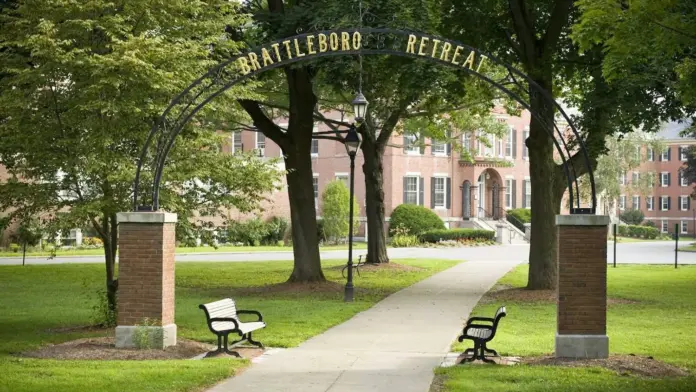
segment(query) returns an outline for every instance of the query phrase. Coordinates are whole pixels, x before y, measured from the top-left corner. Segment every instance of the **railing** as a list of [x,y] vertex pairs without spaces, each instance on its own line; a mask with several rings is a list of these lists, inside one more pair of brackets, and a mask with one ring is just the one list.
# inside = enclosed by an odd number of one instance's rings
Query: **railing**
[[523,233],[525,232],[525,227],[524,223],[514,216],[509,214],[506,214],[506,218],[508,222],[518,229]]
[[501,207],[495,208],[494,213],[489,211],[484,208],[479,206],[478,208],[478,212],[477,217],[479,218],[483,217],[485,219],[500,220],[504,220],[505,216],[505,210]]

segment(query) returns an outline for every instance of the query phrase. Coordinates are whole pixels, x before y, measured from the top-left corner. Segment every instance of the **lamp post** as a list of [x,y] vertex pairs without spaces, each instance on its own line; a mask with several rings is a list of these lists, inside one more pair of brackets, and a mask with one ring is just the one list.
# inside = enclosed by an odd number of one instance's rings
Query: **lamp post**
[[344,144],[350,160],[350,200],[349,211],[348,258],[347,268],[348,272],[347,277],[347,281],[344,292],[344,302],[353,302],[354,298],[353,271],[353,263],[352,259],[353,241],[354,203],[354,182],[355,158],[362,142],[356,128],[364,120],[368,104],[368,102],[360,92],[352,102],[355,114],[355,124],[351,125],[344,139]]

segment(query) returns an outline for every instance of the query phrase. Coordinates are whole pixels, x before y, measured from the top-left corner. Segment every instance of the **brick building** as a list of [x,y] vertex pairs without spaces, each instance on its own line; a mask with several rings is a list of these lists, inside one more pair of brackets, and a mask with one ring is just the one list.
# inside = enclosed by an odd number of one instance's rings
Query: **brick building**
[[[524,141],[528,135],[529,113],[524,111],[519,117],[496,111],[495,117],[508,125],[508,133],[502,138],[489,137],[488,146],[478,140],[476,134],[462,135],[462,146],[470,152],[474,162],[461,159],[459,152],[453,152],[450,145],[421,139],[413,135],[395,135],[390,141],[384,157],[384,184],[386,211],[388,216],[399,204],[408,203],[423,205],[432,209],[452,227],[459,226],[464,218],[498,217],[505,209],[529,207],[531,202],[528,156]],[[342,143],[330,140],[314,140],[312,150],[314,177],[314,187],[318,215],[321,215],[321,193],[328,182],[338,179],[349,182],[349,159]],[[255,150],[262,157],[270,158],[282,156],[279,147],[261,134],[253,132],[239,132],[230,136],[230,145],[224,150],[230,152]],[[359,215],[364,222],[365,210],[365,188],[362,170],[363,159],[360,152],[356,158],[355,183],[355,196],[361,208]],[[274,202],[266,205],[265,216],[277,215],[290,216],[286,192],[280,191],[272,196]],[[316,131],[329,131],[325,124],[317,124]],[[328,113],[327,118],[340,119],[339,114]],[[231,213],[233,218],[244,219],[244,215]],[[360,225],[360,234],[364,233],[364,225]]]
[[[640,209],[645,215],[645,220],[654,222],[663,233],[674,233],[675,225],[679,225],[680,234],[696,235],[695,230],[696,204],[692,205],[691,195],[694,187],[683,178],[681,171],[687,159],[687,148],[696,145],[696,139],[683,137],[679,133],[690,126],[690,122],[673,122],[665,124],[656,136],[664,143],[665,149],[661,151],[643,148],[643,152],[647,159],[635,172],[621,174],[620,181],[627,191],[620,196],[616,204],[619,212],[629,209]],[[647,195],[629,194],[628,189],[630,183],[643,175],[648,175],[655,180]]]

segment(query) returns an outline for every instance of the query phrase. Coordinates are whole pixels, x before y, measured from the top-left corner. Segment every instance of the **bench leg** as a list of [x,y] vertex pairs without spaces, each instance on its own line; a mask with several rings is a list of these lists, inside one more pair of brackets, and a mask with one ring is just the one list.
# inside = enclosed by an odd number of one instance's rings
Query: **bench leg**
[[234,356],[238,358],[242,358],[240,354],[238,352],[229,350],[228,345],[228,335],[225,335],[224,338],[224,352],[230,355]]
[[485,342],[483,342],[480,346],[480,354],[479,359],[487,363],[495,363],[495,361],[490,359],[486,358],[485,353],[487,352],[492,353],[496,356],[498,356],[496,351],[487,349]]
[[472,349],[473,348],[466,349],[463,353],[464,355],[471,354],[472,354],[472,356],[463,358],[460,362],[460,364],[462,364],[466,362],[472,362],[477,359],[478,355],[477,356],[478,352],[479,343],[476,341],[474,341],[474,348]]
[[263,349],[264,347],[265,346],[261,343],[257,341],[253,340],[251,331],[247,335],[247,341],[252,344],[258,347]]

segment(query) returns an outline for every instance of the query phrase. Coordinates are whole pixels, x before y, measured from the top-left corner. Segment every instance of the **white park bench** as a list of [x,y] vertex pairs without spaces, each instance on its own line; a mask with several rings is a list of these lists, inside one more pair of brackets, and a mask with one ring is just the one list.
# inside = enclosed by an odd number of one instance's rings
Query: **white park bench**
[[[209,354],[215,354],[223,352],[237,357],[241,357],[239,353],[234,351],[229,351],[229,346],[233,347],[237,344],[248,342],[261,348],[265,347],[259,342],[252,339],[252,332],[266,327],[266,325],[260,312],[253,310],[237,310],[235,302],[230,297],[219,301],[198,305],[205,313],[210,331],[217,335],[218,345],[217,350]],[[253,314],[258,316],[258,320],[250,322],[241,322],[238,316],[241,314]],[[238,340],[234,341],[228,345],[228,334],[235,333],[242,337]]]

